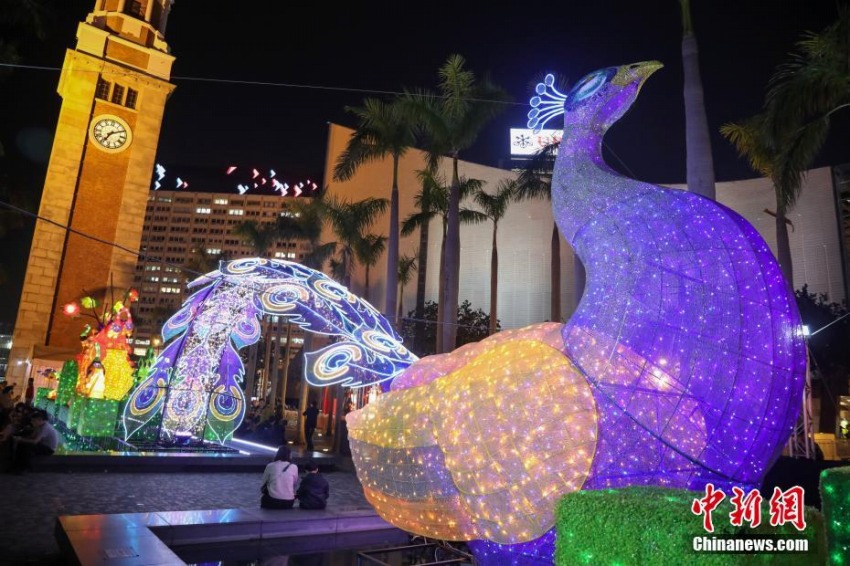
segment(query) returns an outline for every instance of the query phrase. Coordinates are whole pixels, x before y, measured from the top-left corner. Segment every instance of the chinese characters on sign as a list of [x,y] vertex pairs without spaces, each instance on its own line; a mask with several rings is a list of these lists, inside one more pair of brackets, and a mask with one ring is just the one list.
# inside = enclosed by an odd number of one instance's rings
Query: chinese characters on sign
[[545,147],[561,140],[562,134],[562,130],[558,129],[543,129],[535,133],[533,129],[515,128],[510,128],[510,154],[513,156],[533,156]]
[[[770,526],[778,526],[790,523],[799,531],[803,531],[806,525],[804,514],[804,488],[796,486],[784,491],[776,486],[769,502],[770,508]],[[729,514],[731,526],[742,526],[746,521],[753,529],[761,524],[761,505],[763,498],[756,488],[746,494],[740,487],[733,487],[733,495],[730,500],[734,510]],[[704,529],[709,533],[714,532],[714,526],[712,520],[712,513],[727,495],[721,490],[716,490],[712,483],[706,485],[704,497],[692,501],[691,512],[698,516],[702,515]]]

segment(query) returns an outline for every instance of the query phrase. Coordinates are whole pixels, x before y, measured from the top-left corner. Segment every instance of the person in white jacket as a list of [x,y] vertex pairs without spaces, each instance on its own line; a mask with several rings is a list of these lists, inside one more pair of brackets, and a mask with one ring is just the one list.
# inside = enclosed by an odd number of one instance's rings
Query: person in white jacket
[[280,446],[274,460],[265,467],[261,488],[262,494],[261,507],[268,509],[291,509],[295,500],[295,493],[298,480],[298,467],[290,462],[291,452],[287,446]]

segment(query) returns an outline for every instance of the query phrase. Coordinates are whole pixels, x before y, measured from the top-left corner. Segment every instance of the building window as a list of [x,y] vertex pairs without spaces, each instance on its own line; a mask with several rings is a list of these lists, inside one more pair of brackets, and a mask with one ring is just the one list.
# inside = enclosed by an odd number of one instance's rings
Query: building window
[[126,12],[130,15],[139,18],[144,18],[144,14],[143,7],[141,1],[137,0],[132,0],[126,4]]
[[245,214],[245,211],[242,209],[231,209],[227,211],[229,215],[240,215],[240,216]]
[[127,93],[126,101],[125,106],[131,109],[135,109],[136,107],[138,96],[138,92],[132,88],[128,88]]
[[212,209],[204,207],[199,207],[197,208],[196,209],[196,213],[199,214],[210,214]]
[[95,96],[100,99],[107,100],[109,99],[109,95],[111,84],[99,77],[98,79]]
[[206,248],[206,253],[210,255],[218,255],[222,253],[222,250],[219,248]]
[[124,87],[116,84],[113,89],[111,101],[116,104],[122,104],[124,95]]
[[215,199],[214,199],[213,203],[217,205],[228,205],[228,199],[224,198],[217,198]]

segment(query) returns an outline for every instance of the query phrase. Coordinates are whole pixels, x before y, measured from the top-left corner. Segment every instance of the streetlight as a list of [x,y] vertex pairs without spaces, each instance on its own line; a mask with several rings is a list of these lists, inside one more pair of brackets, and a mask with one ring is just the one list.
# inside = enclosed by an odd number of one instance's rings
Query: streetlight
[[154,349],[157,356],[159,355],[159,350],[162,343],[162,341],[160,337],[159,336],[155,336],[151,338],[151,344]]

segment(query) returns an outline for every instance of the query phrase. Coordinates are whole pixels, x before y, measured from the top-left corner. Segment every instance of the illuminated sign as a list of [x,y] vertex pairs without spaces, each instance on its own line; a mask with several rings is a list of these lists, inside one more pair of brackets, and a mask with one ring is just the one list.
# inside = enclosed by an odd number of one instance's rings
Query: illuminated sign
[[510,128],[510,154],[513,156],[532,156],[548,145],[561,140],[562,130],[558,129],[542,129],[536,132],[532,129],[524,128]]

